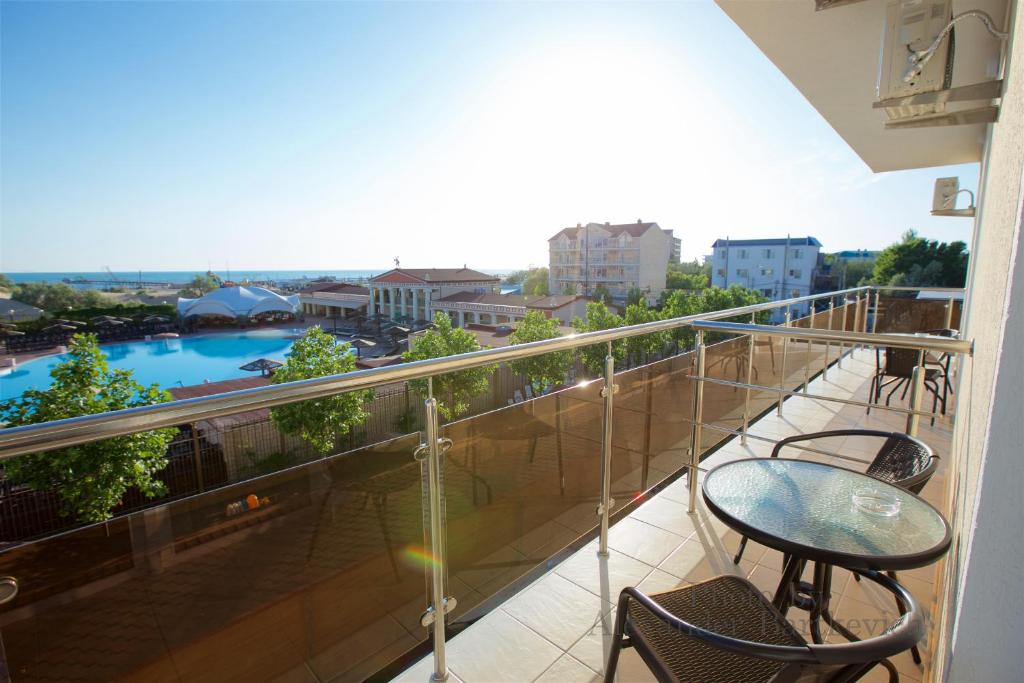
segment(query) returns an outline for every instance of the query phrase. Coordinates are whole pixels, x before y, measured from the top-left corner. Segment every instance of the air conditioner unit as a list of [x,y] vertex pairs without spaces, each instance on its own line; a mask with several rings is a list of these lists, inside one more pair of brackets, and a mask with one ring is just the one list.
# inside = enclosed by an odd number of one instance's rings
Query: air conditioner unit
[[[928,49],[952,18],[952,0],[889,0],[886,7],[886,20],[882,41],[878,81],[878,99],[883,101],[947,89],[951,83],[953,34],[948,34],[920,73],[914,74],[912,58],[915,54]],[[940,101],[926,104],[908,104],[884,107],[891,121],[944,112],[946,103]]]

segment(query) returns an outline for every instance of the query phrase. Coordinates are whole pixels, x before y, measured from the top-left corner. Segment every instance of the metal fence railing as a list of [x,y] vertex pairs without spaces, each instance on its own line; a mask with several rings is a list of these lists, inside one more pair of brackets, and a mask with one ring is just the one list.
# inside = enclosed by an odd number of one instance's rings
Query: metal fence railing
[[[240,413],[598,345],[605,349],[604,376],[509,406],[496,399],[470,417],[441,425],[435,395],[416,402],[426,418],[424,434],[410,434],[305,463],[0,552],[0,573],[14,576],[21,587],[0,616],[8,669],[27,678],[58,675],[70,657],[101,679],[156,676],[163,667],[202,662],[202,674],[215,679],[283,675],[294,669],[325,679],[366,677],[431,633],[437,674],[443,676],[445,624],[462,617],[577,538],[593,533],[604,551],[615,499],[627,500],[679,471],[697,472],[701,455],[734,434],[746,435],[748,422],[838,362],[854,344],[901,343],[888,327],[914,323],[895,312],[908,297],[865,287],[483,351],[0,431],[0,460],[163,427],[201,423]],[[617,368],[614,343],[693,327],[701,337],[696,348],[629,369]],[[810,304],[808,315],[783,328],[745,324],[755,314],[776,309],[791,311]],[[929,300],[920,321],[956,324],[953,303]],[[62,640],[42,643],[34,635],[44,623],[61,623]],[[136,618],[143,594],[145,619],[127,640],[115,631]],[[909,337],[919,343],[961,353],[964,343]],[[222,656],[228,647],[245,650],[237,656]]]

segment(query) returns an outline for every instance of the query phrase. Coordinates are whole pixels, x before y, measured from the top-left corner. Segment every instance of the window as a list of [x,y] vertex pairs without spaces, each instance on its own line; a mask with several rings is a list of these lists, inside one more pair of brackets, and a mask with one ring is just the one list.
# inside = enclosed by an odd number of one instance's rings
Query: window
[[736,277],[741,278],[745,278],[749,277],[749,273],[748,269],[737,269],[736,272]]
[[718,268],[720,269],[717,269],[717,276],[722,277],[722,278],[726,277],[726,270],[722,268]]
[[803,256],[802,249],[797,248],[793,248],[791,251],[791,257],[796,260],[800,260]]
[[802,269],[789,269],[788,273],[790,278],[802,278]]
[[738,253],[738,257],[741,259],[747,259],[748,257],[748,251],[745,249],[740,249]]
[[760,267],[760,275],[766,277],[771,277],[774,273],[774,269],[770,267]]
[[719,249],[717,253],[719,259],[726,259],[727,255],[727,250],[725,249]]
[[765,248],[763,254],[764,254],[764,258],[769,259],[775,258],[774,257],[774,250],[769,248]]
[[761,294],[765,297],[770,298],[773,296],[773,289],[771,288],[767,288],[760,290]]
[[800,290],[796,289],[792,289],[794,290],[791,290],[791,298],[796,298],[800,296]]

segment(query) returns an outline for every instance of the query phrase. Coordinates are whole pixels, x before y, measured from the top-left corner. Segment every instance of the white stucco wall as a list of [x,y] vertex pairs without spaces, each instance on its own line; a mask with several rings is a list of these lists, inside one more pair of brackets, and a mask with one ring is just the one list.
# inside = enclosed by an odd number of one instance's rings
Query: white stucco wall
[[942,618],[936,679],[954,681],[1020,681],[1024,667],[1024,505],[1020,499],[1024,490],[1024,264],[1021,240],[1021,224],[1024,205],[1024,34],[1018,6],[999,121],[990,130],[980,187],[979,212],[974,234],[964,333],[975,341],[974,358],[963,363],[957,395],[958,418],[954,436],[956,458],[947,493],[957,513],[952,521],[955,536],[947,572],[950,587],[947,606]]

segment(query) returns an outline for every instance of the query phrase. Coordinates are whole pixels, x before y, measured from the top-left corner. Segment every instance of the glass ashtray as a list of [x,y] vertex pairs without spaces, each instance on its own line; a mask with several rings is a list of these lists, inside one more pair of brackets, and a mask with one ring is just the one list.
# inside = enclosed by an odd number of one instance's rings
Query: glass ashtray
[[895,496],[876,489],[860,489],[855,491],[852,497],[852,501],[855,508],[868,514],[883,517],[892,517],[898,515],[902,504]]

